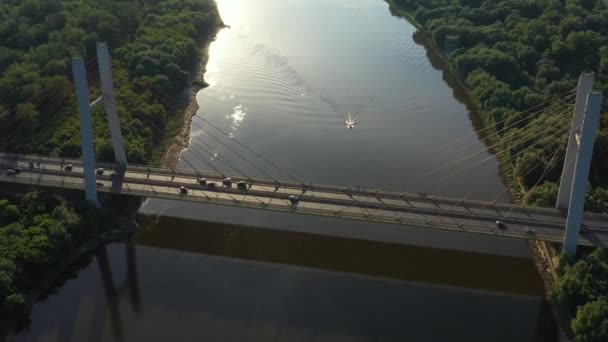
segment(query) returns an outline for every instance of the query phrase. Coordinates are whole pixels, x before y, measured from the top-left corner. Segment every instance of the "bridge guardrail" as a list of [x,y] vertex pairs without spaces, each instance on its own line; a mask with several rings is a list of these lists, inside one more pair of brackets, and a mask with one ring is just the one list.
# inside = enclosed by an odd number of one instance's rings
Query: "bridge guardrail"
[[[467,200],[462,200],[439,197],[429,197],[425,194],[399,193],[354,187],[313,184],[303,184],[292,182],[280,182],[281,186],[302,191],[307,190],[337,193],[349,193],[353,195],[369,197],[448,205],[465,205],[472,208],[489,209],[493,208],[506,211],[511,211],[519,213],[528,213],[532,211],[536,214],[558,217],[564,217],[561,213],[552,208],[533,207],[533,209],[512,204],[506,204]],[[179,177],[221,179],[225,176],[231,178],[235,181],[248,181],[260,185],[272,186],[276,184],[273,180],[260,178],[244,177],[237,175],[221,174],[217,172],[185,170],[170,170],[133,164],[128,164],[127,171],[143,173],[153,173],[157,175],[174,176]],[[0,153],[0,159],[10,158],[16,161],[29,161],[33,162],[42,161],[56,165],[63,165],[67,164],[82,165],[81,161],[77,159],[61,158],[63,159],[38,156],[12,154],[8,153]],[[585,213],[585,220],[602,221],[608,219],[607,214]],[[111,169],[115,168],[117,164],[105,163],[98,163],[98,166]]]
[[[561,238],[542,234],[531,236],[520,233],[492,229],[486,226],[467,224],[466,226],[449,222],[440,222],[414,219],[409,217],[391,217],[383,215],[355,213],[344,211],[338,213],[334,210],[310,208],[303,206],[294,207],[286,205],[264,204],[252,201],[241,201],[209,196],[187,195],[153,192],[148,190],[126,189],[122,188],[118,193],[110,188],[99,188],[101,192],[144,197],[154,197],[174,200],[199,202],[209,204],[233,206],[254,209],[262,209],[280,212],[305,214],[332,218],[340,218],[404,226],[408,226],[446,230],[517,238],[540,239],[548,241],[561,242]],[[0,174],[0,179],[14,183],[38,185],[79,190],[83,190],[83,184],[71,182],[46,180],[42,177],[10,177]],[[581,239],[581,244],[592,245],[588,241]]]

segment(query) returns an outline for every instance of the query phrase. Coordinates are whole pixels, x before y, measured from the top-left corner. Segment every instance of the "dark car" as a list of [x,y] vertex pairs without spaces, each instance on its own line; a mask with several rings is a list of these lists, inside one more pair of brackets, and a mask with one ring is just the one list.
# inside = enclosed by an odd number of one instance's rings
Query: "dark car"
[[239,181],[237,184],[237,188],[240,190],[247,190],[247,183],[243,181]]
[[223,183],[224,186],[228,187],[228,188],[232,186],[232,179],[230,178],[225,178],[222,183]]
[[288,196],[290,197],[288,198],[291,204],[291,205],[295,206],[299,204],[299,200],[300,200],[298,196],[290,195],[292,196]]
[[188,194],[188,189],[186,187],[182,186],[179,187],[180,194],[184,195],[187,194]]
[[72,171],[73,170],[73,166],[72,164],[68,164],[64,166],[64,170],[68,172]]

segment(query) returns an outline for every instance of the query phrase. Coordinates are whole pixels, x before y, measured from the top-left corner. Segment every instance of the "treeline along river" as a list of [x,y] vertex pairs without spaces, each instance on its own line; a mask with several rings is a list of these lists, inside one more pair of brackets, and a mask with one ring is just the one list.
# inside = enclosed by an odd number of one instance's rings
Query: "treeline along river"
[[[314,340],[377,341],[554,341],[555,328],[544,300],[543,287],[525,243],[503,240],[413,230],[411,247],[317,236],[304,233],[293,226],[322,225],[323,220],[154,200],[147,203],[141,211],[152,216],[131,243],[112,245],[84,259],[34,307],[30,324],[14,340],[19,341],[147,340],[276,341]],[[444,69],[435,53],[413,36],[415,28],[403,19],[392,17],[387,4],[379,0],[250,1],[246,0],[218,0],[222,20],[231,27],[221,31],[211,47],[205,79],[211,85],[197,94],[200,109],[192,121],[191,143],[178,167],[209,169],[210,165],[226,173],[278,178],[293,177],[307,182],[339,184],[483,199],[509,200],[495,160],[483,152],[461,169],[422,175],[485,147],[475,131],[480,125],[464,94]],[[343,125],[348,112],[359,118],[352,130]],[[234,138],[265,157],[266,161],[229,139]],[[465,136],[447,149],[441,147]],[[193,220],[224,222],[202,223]]]

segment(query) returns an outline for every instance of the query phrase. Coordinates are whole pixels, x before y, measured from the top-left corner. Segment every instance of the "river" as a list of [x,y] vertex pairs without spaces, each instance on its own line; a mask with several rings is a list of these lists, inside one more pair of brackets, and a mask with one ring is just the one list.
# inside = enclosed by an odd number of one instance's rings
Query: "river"
[[[152,200],[141,211],[148,216],[138,235],[129,243],[113,244],[81,260],[34,307],[29,325],[15,337],[15,341],[164,341],[169,340],[252,341],[555,341],[556,329],[544,297],[542,284],[525,242],[419,229],[407,230],[411,244],[401,245],[307,234],[310,227],[324,227],[329,222],[318,218]],[[462,91],[444,69],[439,58],[413,34],[416,29],[405,20],[391,16],[387,4],[380,0],[218,0],[219,11],[229,28],[221,30],[211,48],[205,79],[211,85],[196,95],[200,108],[193,121],[191,147],[183,153],[179,168],[217,169],[226,173],[302,181],[428,193],[489,200],[509,200],[494,157],[484,151],[457,168],[448,163],[486,148],[478,133],[479,124]],[[330,224],[343,229],[371,229],[364,223],[338,221]],[[344,125],[348,112],[358,119],[352,130]]]

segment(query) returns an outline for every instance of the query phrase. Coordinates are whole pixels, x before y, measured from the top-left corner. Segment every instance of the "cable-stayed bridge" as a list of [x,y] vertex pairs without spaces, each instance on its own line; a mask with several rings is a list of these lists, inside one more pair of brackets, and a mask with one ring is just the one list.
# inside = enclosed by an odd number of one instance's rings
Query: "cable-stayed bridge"
[[[205,124],[191,123],[243,161],[263,174],[265,178],[251,177],[233,162],[216,155],[213,163],[203,153],[213,156],[213,152],[193,140],[191,145],[198,150],[193,155],[213,171],[200,171],[189,161],[181,157],[193,170],[168,170],[128,164],[114,97],[110,58],[106,44],[98,43],[98,56],[102,94],[99,99],[90,103],[85,64],[82,58],[73,58],[73,70],[80,115],[82,160],[0,153],[0,182],[59,188],[84,190],[87,202],[98,207],[97,192],[205,203],[355,220],[413,227],[421,227],[529,239],[563,242],[566,253],[575,253],[577,244],[603,246],[608,243],[608,215],[604,213],[584,213],[584,198],[603,96],[593,89],[593,74],[583,74],[576,89],[544,102],[523,112],[522,118],[514,121],[502,120],[496,123],[497,130],[485,133],[486,147],[430,170],[421,176],[439,174],[438,184],[461,172],[466,172],[498,155],[503,163],[512,163],[531,149],[552,155],[548,163],[541,161],[528,166],[522,176],[540,173],[536,185],[540,184],[551,168],[565,154],[556,208],[538,208],[515,204],[475,201],[464,198],[446,198],[433,194],[392,192],[387,189],[369,189],[327,185],[307,184],[293,176],[233,137],[226,143],[219,138],[228,135],[203,118],[195,117]],[[108,118],[116,160],[115,164],[96,163],[94,158],[91,107],[104,104]],[[259,164],[272,167],[291,181],[275,178]],[[525,135],[519,136],[506,130],[515,127],[528,127]],[[442,147],[448,148],[467,142],[465,136]],[[473,159],[489,151],[496,153],[479,160]],[[218,163],[231,170],[234,175],[223,172]],[[536,124],[534,118],[547,117],[541,124]],[[568,119],[574,110],[574,119]]]
[[[517,205],[441,197],[420,193],[399,193],[380,190],[283,182],[279,184],[274,180],[231,176],[232,186],[223,185],[225,175],[214,172],[201,172],[161,169],[130,165],[120,173],[112,174],[108,171],[96,176],[96,186],[98,192],[144,197],[168,199],[321,216],[415,227],[420,227],[508,237],[559,242],[563,240],[566,218],[564,212],[558,209],[529,207]],[[22,155],[0,154],[0,181],[46,187],[84,190],[84,169],[80,160],[64,159]],[[608,245],[608,215],[601,213],[585,213],[583,220],[583,232],[578,244],[591,245]],[[6,169],[22,168],[21,173],[6,177]],[[107,170],[112,170],[116,165],[103,163],[96,165]],[[300,200],[296,206],[291,203],[289,196],[297,196]],[[241,180],[248,184],[245,189],[235,186]],[[505,223],[501,228],[496,225],[497,219]],[[212,182],[216,183],[215,188],[207,185]],[[182,193],[181,187],[187,188],[187,193]],[[200,184],[201,179],[207,180],[205,185]],[[69,171],[65,170],[67,165],[71,166]]]

